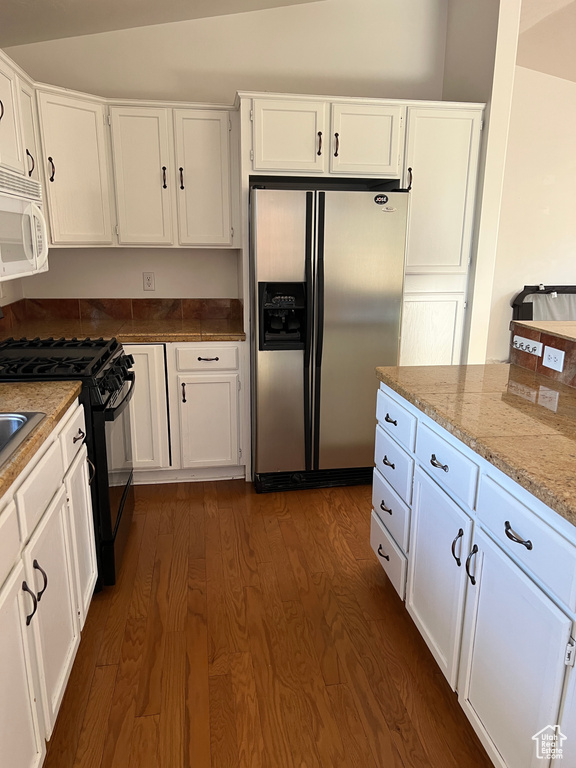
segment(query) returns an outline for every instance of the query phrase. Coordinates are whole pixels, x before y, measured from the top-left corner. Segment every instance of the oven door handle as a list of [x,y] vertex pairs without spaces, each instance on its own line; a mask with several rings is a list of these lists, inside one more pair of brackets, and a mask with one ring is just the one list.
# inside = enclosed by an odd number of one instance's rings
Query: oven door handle
[[104,412],[104,417],[106,422],[111,422],[116,420],[120,416],[127,406],[133,395],[135,384],[135,373],[131,371],[126,373],[126,380],[131,380],[131,385],[127,393],[118,405],[110,409],[106,408]]

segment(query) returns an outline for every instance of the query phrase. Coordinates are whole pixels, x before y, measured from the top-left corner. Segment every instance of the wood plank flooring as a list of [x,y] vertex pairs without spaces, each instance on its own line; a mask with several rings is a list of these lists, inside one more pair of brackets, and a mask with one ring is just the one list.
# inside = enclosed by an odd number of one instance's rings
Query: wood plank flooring
[[463,768],[491,768],[489,761],[441,673],[369,547],[370,490],[368,486],[258,495],[243,481],[136,487],[136,512],[118,584],[94,596],[44,768]]

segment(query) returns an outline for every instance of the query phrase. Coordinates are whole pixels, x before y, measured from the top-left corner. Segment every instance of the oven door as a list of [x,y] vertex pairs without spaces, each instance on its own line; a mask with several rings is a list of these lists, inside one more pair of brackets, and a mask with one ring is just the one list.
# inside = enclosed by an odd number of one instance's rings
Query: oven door
[[115,539],[120,520],[125,512],[124,508],[131,497],[129,493],[133,471],[133,466],[131,436],[131,426],[129,402],[133,395],[135,382],[134,372],[128,372],[128,377],[119,393],[115,396],[113,404],[106,408],[104,415],[106,447],[108,480],[108,487],[111,529]]

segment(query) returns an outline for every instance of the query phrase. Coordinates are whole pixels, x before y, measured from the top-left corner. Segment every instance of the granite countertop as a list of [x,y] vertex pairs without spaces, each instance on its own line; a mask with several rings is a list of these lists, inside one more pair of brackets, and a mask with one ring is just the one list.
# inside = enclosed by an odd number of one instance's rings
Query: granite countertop
[[576,321],[536,321],[514,320],[513,322],[516,326],[528,328],[533,331],[539,331],[543,333],[552,335],[572,341],[576,339]]
[[0,411],[8,412],[42,411],[47,415],[14,452],[8,461],[0,466],[0,498],[2,497],[51,433],[69,407],[79,395],[81,390],[81,383],[76,381],[52,382],[43,381],[31,383],[0,383]]
[[532,371],[509,364],[415,367],[380,367],[375,370],[379,379],[496,467],[570,522],[576,526],[576,389],[559,383]]
[[24,321],[13,325],[7,335],[17,338],[53,337],[80,338],[93,337],[116,338],[122,343],[144,343],[224,341],[245,341],[245,334],[238,321],[231,319],[186,319],[172,318],[148,320],[144,319],[122,319],[104,318],[99,320],[77,319],[44,318]]

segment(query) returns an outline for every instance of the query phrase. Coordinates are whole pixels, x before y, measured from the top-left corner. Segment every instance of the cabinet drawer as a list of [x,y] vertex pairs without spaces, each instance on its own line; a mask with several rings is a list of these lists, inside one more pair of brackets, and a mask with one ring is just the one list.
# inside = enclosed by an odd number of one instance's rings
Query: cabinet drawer
[[421,424],[418,429],[416,444],[416,455],[428,472],[444,486],[451,491],[469,507],[474,508],[478,474],[478,467],[469,459],[458,450],[425,425]]
[[0,587],[15,563],[18,557],[20,549],[20,541],[17,512],[15,504],[12,501],[0,514]]
[[226,370],[236,370],[238,367],[238,347],[211,347],[202,345],[202,347],[188,348],[178,348],[176,351],[176,363],[178,371]]
[[80,449],[86,436],[84,409],[82,405],[78,405],[60,433],[60,440],[62,448],[64,468],[67,469]]
[[15,495],[21,529],[21,536],[23,543],[33,531],[55,493],[62,483],[63,473],[62,451],[59,441],[55,441],[36,465],[17,491]]
[[399,442],[403,444],[409,451],[413,451],[415,438],[417,420],[415,416],[411,414],[401,406],[391,397],[386,393],[380,389],[377,394],[377,409],[376,413],[378,422],[387,431]]
[[406,503],[410,503],[411,499],[414,461],[405,451],[390,438],[379,424],[376,428],[375,453],[375,465],[385,478]]
[[406,552],[408,547],[410,508],[391,487],[382,476],[379,471],[375,469],[373,475],[372,503],[374,510],[401,550]]
[[[573,611],[576,610],[576,548],[537,516],[516,498],[489,477],[483,475],[480,481],[477,515],[480,521],[504,548],[510,554],[530,571]],[[510,536],[526,542],[528,546],[513,541]]]
[[376,554],[380,563],[388,576],[392,584],[402,600],[404,599],[405,592],[407,565],[407,558],[397,547],[374,511],[371,512],[371,522],[370,543],[372,548]]

